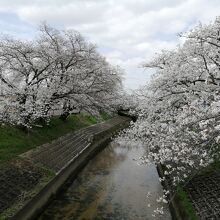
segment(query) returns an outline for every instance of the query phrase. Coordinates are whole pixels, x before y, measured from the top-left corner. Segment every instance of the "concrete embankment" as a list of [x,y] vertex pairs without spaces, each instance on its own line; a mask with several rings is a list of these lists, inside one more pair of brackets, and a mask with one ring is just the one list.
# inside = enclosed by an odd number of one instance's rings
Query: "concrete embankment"
[[[169,204],[173,219],[178,220],[207,219],[220,219],[220,176],[219,168],[215,169],[211,166],[202,170],[192,177],[182,188],[184,191],[185,197],[177,192],[173,193],[171,201]],[[170,185],[172,184],[167,181],[170,178],[166,176],[165,181],[163,181],[163,187],[167,190],[171,191]],[[161,178],[165,177],[162,165],[158,165],[157,168],[159,174]]]
[[34,219],[48,203],[53,196],[58,192],[69,177],[74,178],[78,173],[98,151],[102,149],[115,133],[129,125],[131,119],[127,117],[118,116],[105,122],[85,128],[74,133],[68,134],[50,143],[41,146],[33,150],[27,152],[21,156],[21,160],[27,161],[32,164],[32,166],[49,170],[55,174],[40,191],[35,194],[32,198],[25,202],[25,203],[12,218],[17,220]]

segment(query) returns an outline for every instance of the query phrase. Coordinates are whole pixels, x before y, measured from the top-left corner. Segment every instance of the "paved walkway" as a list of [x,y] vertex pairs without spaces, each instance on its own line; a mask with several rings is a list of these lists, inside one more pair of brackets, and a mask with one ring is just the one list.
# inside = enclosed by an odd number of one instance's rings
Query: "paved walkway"
[[58,173],[80,154],[84,150],[90,145],[95,135],[105,133],[109,129],[113,128],[130,120],[129,118],[120,116],[118,116],[105,122],[101,123],[85,128],[73,133],[70,133],[55,140],[48,144],[45,144],[27,152],[21,155],[20,159],[14,160],[6,167],[0,169],[0,213],[1,213],[10,207],[22,197],[24,193],[29,191],[38,184],[40,180],[43,176],[42,168],[46,168],[55,172]]

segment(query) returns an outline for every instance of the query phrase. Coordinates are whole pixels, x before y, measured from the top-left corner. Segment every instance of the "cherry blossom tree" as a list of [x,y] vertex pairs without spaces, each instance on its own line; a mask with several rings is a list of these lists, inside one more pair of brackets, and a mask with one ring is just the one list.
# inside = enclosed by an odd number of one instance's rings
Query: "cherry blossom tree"
[[31,41],[24,41],[6,37],[0,40],[0,63],[1,101],[0,118],[3,121],[27,127],[33,125],[39,118],[48,121],[54,109],[58,109],[61,115],[60,118],[65,120],[73,110],[88,112],[92,114],[97,114],[101,111],[114,111],[117,107],[116,96],[118,101],[122,92],[121,87],[123,71],[119,67],[115,67],[108,63],[104,57],[98,53],[95,45],[88,42],[76,31],[63,31],[55,29],[45,24],[41,24],[39,31],[39,36]]
[[[185,38],[185,44],[177,46],[174,51],[163,51],[150,61],[143,66],[146,68],[155,68],[156,72],[152,78],[151,82],[140,90],[138,96],[139,104],[136,109],[136,114],[138,114],[138,120],[122,136],[128,139],[136,139],[142,142],[146,147],[146,154],[142,159],[144,163],[153,162],[156,164],[161,164],[165,170],[164,174],[172,180],[172,188],[175,192],[175,186],[181,182],[187,181],[203,167],[207,166],[215,160],[219,159],[219,155],[220,125],[219,109],[220,103],[220,36],[220,18],[216,18],[214,23],[207,25],[200,25],[189,32],[180,36]],[[166,193],[166,198],[172,199]],[[164,201],[163,197],[160,201]]]
[[94,45],[86,42],[78,32],[70,31],[64,31],[62,32],[44,25],[40,28],[42,33],[39,43],[40,42],[42,48],[46,48],[44,51],[45,56],[51,58],[50,54],[53,54],[51,62],[55,64],[53,74],[57,77],[54,83],[54,75],[49,82],[49,87],[56,87],[53,94],[51,95],[50,102],[57,102],[62,103],[63,111],[60,118],[65,119],[70,114],[71,110],[76,109],[80,111],[83,110],[95,114],[103,110],[107,111],[113,105],[110,105],[110,99],[118,95],[121,85],[121,78],[122,72],[119,68],[111,66],[105,59],[105,58],[98,53]]
[[49,64],[41,58],[37,47],[33,42],[29,42],[21,41],[10,38],[3,38],[0,43],[0,74],[1,86],[2,100],[1,104],[3,111],[1,116],[3,120],[22,125],[28,124],[31,121],[37,118],[42,114],[41,109],[41,104],[43,97],[43,90],[42,85],[48,73]]

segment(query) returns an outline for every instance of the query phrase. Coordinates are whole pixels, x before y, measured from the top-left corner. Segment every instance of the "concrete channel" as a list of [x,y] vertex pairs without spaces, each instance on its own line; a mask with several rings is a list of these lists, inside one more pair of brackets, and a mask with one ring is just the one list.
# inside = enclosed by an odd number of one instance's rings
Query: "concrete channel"
[[130,123],[131,119],[129,117],[117,116],[105,122],[88,127],[81,130],[72,134],[68,134],[48,144],[41,146],[22,155],[22,157],[31,161],[38,166],[41,166],[54,171],[56,174],[54,178],[36,195],[15,214],[11,219],[16,220],[29,220],[35,219],[53,197],[53,196],[57,194],[69,177],[73,178],[76,177],[79,172],[89,161],[99,151],[109,142],[112,136],[122,129],[128,127]]

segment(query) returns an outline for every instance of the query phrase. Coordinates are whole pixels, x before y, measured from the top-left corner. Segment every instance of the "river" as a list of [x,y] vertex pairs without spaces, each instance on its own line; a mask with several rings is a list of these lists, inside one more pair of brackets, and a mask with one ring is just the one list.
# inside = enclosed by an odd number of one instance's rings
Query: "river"
[[[64,188],[60,194],[54,199],[37,220],[101,220],[139,220],[158,219],[169,220],[171,219],[169,211],[167,207],[164,209],[165,213],[163,216],[152,217],[153,210],[159,206],[156,200],[162,193],[162,189],[155,166],[151,165],[147,166],[138,164],[138,158],[144,154],[144,148],[137,146],[129,146],[112,142],[91,160],[74,181],[69,180],[68,184]],[[146,197],[149,191],[151,192],[151,197]],[[147,207],[149,203],[151,207]]]

